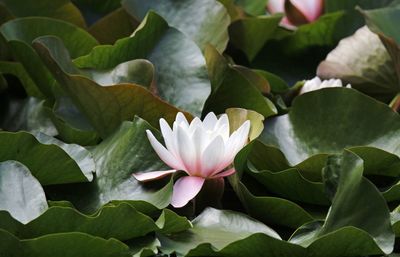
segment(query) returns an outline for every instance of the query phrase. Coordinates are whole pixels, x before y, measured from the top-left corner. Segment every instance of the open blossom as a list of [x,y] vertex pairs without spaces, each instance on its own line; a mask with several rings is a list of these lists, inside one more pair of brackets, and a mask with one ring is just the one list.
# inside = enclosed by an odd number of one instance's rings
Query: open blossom
[[[324,88],[333,87],[342,87],[342,81],[339,79],[332,79],[326,80],[320,81],[322,80],[318,77],[316,77],[311,80],[307,80],[302,87],[299,93],[300,94],[304,94],[304,93],[320,89]],[[349,84],[345,87],[350,88],[351,88],[351,85]]]
[[234,168],[228,168],[232,163],[236,154],[244,147],[247,142],[250,126],[250,121],[244,122],[240,128],[235,131],[230,135],[230,130],[228,116],[224,113],[218,120],[214,113],[209,113],[202,122],[199,118],[194,118],[190,125],[182,113],[178,113],[171,129],[164,119],[160,119],[160,127],[165,143],[165,147],[159,142],[149,130],[145,131],[152,146],[160,158],[172,169],[164,171],[156,171],[144,173],[137,173],[133,176],[140,181],[147,181],[157,179],[173,173],[179,170],[185,171],[188,176],[184,176],[178,179],[174,185],[171,204],[177,208],[184,206],[199,193],[206,179],[216,179],[231,175],[235,172]]
[[297,26],[309,23],[314,21],[318,19],[322,15],[323,11],[323,0],[268,0],[267,10],[272,14],[277,13],[284,13],[285,15],[282,20],[281,25],[289,29],[293,29]]

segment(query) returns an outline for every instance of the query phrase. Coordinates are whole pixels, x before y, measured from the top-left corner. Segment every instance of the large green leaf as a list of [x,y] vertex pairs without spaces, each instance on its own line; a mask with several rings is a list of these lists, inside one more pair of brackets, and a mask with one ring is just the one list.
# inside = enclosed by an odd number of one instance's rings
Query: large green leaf
[[167,21],[169,25],[178,29],[184,33],[194,41],[203,51],[207,44],[213,44],[220,52],[224,51],[229,39],[227,30],[230,23],[230,18],[227,11],[223,5],[217,1],[213,0],[204,0],[200,1],[192,0],[175,1],[171,0],[153,0],[149,1],[131,0],[125,0],[121,3],[127,11],[138,20],[142,20],[151,9],[163,17]]
[[66,22],[49,18],[39,17],[29,17],[12,20],[4,24],[0,28],[0,32],[7,41],[14,56],[24,67],[40,90],[42,94],[49,98],[53,98],[54,79],[35,52],[31,46],[32,41],[38,37],[48,35],[53,35],[61,38],[69,51],[74,58],[88,53],[94,46],[98,44],[96,40],[88,33],[82,29]]
[[[260,234],[266,238],[270,237],[272,242],[280,240],[280,236],[274,231],[260,222],[252,219],[243,214],[230,211],[223,211],[211,208],[207,208],[196,218],[192,222],[194,227],[180,233],[168,236],[159,235],[163,252],[170,253],[175,252],[180,256],[188,254],[189,256],[194,254],[189,252],[193,251],[196,252],[196,256],[204,256],[208,253],[211,254],[215,251],[220,251],[234,242],[241,240],[251,240],[249,237],[255,234]],[[277,241],[275,244],[280,245]]]
[[132,34],[132,32],[136,29],[139,24],[139,22],[134,19],[122,8],[118,8],[97,21],[89,28],[89,32],[102,44],[112,44],[116,41],[121,38],[127,37]]
[[254,83],[253,77],[264,79],[263,77],[251,70],[241,66],[233,65],[228,64],[227,60],[223,56],[219,54],[217,50],[210,45],[206,50],[207,66],[212,85],[212,92],[207,101],[203,110],[203,116],[212,111],[219,114],[225,112],[226,109],[233,107],[239,107],[255,111],[266,117],[276,114],[277,112],[276,108],[268,98],[264,97],[262,92],[256,83]]
[[156,87],[159,95],[168,102],[178,107],[195,114],[199,114],[203,107],[205,101],[210,92],[210,84],[207,74],[205,60],[199,48],[191,40],[178,30],[169,26],[161,17],[154,13],[150,12],[132,36],[128,38],[124,38],[119,40],[112,46],[107,45],[95,47],[90,54],[79,58],[74,61],[79,67],[84,68],[109,69],[114,67],[121,63],[135,59],[143,58],[150,60],[154,64],[156,71]]
[[[144,236],[151,232],[158,231],[165,233],[178,232],[187,229],[190,224],[184,217],[181,217],[169,210],[164,210],[161,215],[159,221],[155,222],[149,217],[139,212],[132,206],[127,203],[107,204],[91,215],[85,215],[70,207],[65,207],[59,206],[51,207],[40,216],[31,218],[29,223],[24,225],[15,220],[7,212],[0,212],[0,228],[4,229],[21,239],[28,239],[50,234],[69,232],[81,232],[107,239],[112,238],[124,241],[130,239]],[[34,212],[36,209],[28,209],[24,212]],[[43,192],[40,196],[44,197]],[[35,193],[33,196],[38,197]],[[21,215],[25,213],[18,213]]]
[[54,188],[53,193],[49,192],[49,196],[60,197],[72,201],[77,208],[91,213],[110,201],[117,200],[124,200],[129,201],[137,208],[154,209],[154,207],[163,208],[169,205],[172,194],[172,179],[166,185],[164,180],[160,183],[141,183],[134,179],[132,175],[135,172],[163,170],[168,169],[156,154],[147,139],[145,130],[149,129],[156,133],[159,133],[146,122],[138,117],[132,122],[123,122],[118,130],[97,146],[92,151],[94,157],[96,162],[96,177],[93,183],[82,185],[75,185],[62,188],[58,187]]
[[36,97],[42,98],[43,96],[42,94],[36,85],[29,76],[24,68],[20,63],[14,62],[4,61],[0,61],[0,74],[10,74],[18,78],[23,86],[27,94],[31,96]]
[[27,167],[16,161],[6,161],[4,162],[0,162],[0,214],[4,210],[21,223],[27,223],[41,215],[48,207],[45,194],[39,182],[31,174]]
[[[359,229],[369,234],[373,240],[365,240],[366,247],[370,248],[372,252],[363,254],[368,255],[381,254],[382,252],[388,254],[393,251],[394,243],[394,234],[391,228],[389,210],[384,199],[374,185],[369,181],[363,177],[363,162],[361,158],[354,154],[348,151],[344,151],[342,155],[334,155],[328,158],[327,165],[324,171],[325,183],[329,195],[333,196],[332,205],[324,223],[322,226],[317,223],[308,224],[298,230],[292,237],[290,241],[306,247],[319,238],[346,227],[351,227]],[[377,251],[380,247],[381,252]]]
[[[320,154],[314,155],[300,163],[294,166],[290,166],[287,160],[281,151],[274,147],[266,145],[256,140],[248,157],[249,165],[245,172],[253,177],[269,191],[284,198],[305,203],[319,205],[329,205],[328,199],[324,192],[323,180],[321,171],[325,165],[328,154]],[[400,199],[398,182],[392,185],[399,173],[398,168],[400,164],[400,160],[397,156],[376,148],[370,147],[352,147],[351,151],[360,156],[364,161],[364,175],[369,176],[375,180],[373,182],[378,183],[385,199],[388,201],[394,201]],[[378,180],[389,180],[389,183],[380,184]]]
[[398,78],[398,81],[400,81],[400,34],[395,24],[398,24],[400,21],[400,3],[394,1],[394,4],[390,7],[372,10],[366,11],[362,11],[366,19],[367,24],[371,30],[378,34],[383,43],[388,51],[393,61]]
[[325,11],[328,12],[333,12],[341,10],[354,10],[356,6],[359,6],[366,9],[373,9],[381,7],[386,6],[394,0],[382,0],[378,1],[372,0],[325,0],[324,3]]
[[[257,185],[248,181],[243,181],[244,172],[247,167],[247,159],[255,143],[251,143],[239,152],[235,159],[235,164],[236,174],[230,177],[229,181],[242,204],[250,215],[268,224],[276,224],[287,227],[296,228],[315,219],[314,217],[300,206],[286,199],[268,195],[261,191],[261,196],[256,196],[247,188],[257,189]],[[249,184],[248,188],[246,187],[245,183]],[[285,213],[291,213],[291,215],[285,215]]]
[[266,0],[234,0],[235,3],[239,6],[243,8],[245,12],[251,15],[255,15],[254,16],[265,14],[265,9],[268,1]]
[[357,89],[374,97],[382,99],[391,99],[400,89],[400,85],[391,59],[383,44],[380,41],[378,36],[372,33],[365,25],[353,35],[342,40],[339,44],[333,51],[329,53],[325,60],[318,66],[317,75],[323,79],[337,78],[341,79],[346,83],[350,83],[352,87]]
[[91,145],[96,144],[99,140],[99,136],[93,129],[93,128],[87,119],[83,116],[79,110],[73,103],[70,98],[63,96],[58,97],[51,111],[52,112],[51,119],[59,134],[58,138],[67,143],[74,143],[82,145]]
[[268,39],[273,38],[275,30],[276,30],[283,15],[273,15],[275,16],[270,16],[248,17],[238,20],[231,24],[229,28],[229,32],[231,41],[234,46],[244,52],[250,61],[255,57],[264,45]]
[[56,255],[61,257],[78,256],[116,257],[126,257],[130,256],[129,251],[129,247],[125,244],[115,239],[108,239],[108,240],[82,233],[77,232],[53,234],[47,235],[37,238],[24,240],[20,240],[16,237],[8,232],[0,229],[0,252],[6,254],[6,256],[47,257],[55,256]]
[[[339,153],[345,148],[360,146],[368,146],[377,148],[400,156],[397,139],[400,132],[400,117],[387,106],[375,100],[352,89],[342,88],[328,88],[304,94],[296,98],[289,113],[266,121],[267,125],[259,139],[266,144],[276,147],[282,151],[291,165],[295,165],[314,155],[322,153]],[[360,130],[367,128],[362,134]]]
[[[127,120],[132,120],[135,115],[140,116],[148,121],[154,126],[158,126],[158,121],[162,116],[171,123],[175,118],[176,114],[179,110],[163,101],[141,86],[130,83],[120,84],[109,86],[102,86],[89,78],[84,76],[84,71],[79,70],[72,64],[68,53],[59,39],[52,37],[43,37],[36,40],[34,44],[35,48],[59,82],[74,102],[86,116],[98,133],[104,138],[118,128],[122,121]],[[152,66],[147,61],[141,60],[129,61],[126,65],[121,64],[111,71],[85,73],[90,75],[98,81],[105,84],[122,81],[129,79],[150,84],[151,80],[147,79],[152,72]],[[125,72],[130,69],[133,74]],[[118,76],[120,72],[123,76]]]
[[3,3],[13,16],[18,17],[38,16],[45,17],[53,18],[63,20],[74,24],[81,27],[86,27],[85,21],[82,15],[77,7],[69,0],[44,0],[39,1],[33,0],[1,0],[0,3]]
[[86,182],[93,179],[94,164],[89,152],[83,147],[76,145],[71,145],[65,144],[58,140],[42,134],[37,138],[31,134],[26,132],[18,132],[14,133],[8,132],[0,132],[0,142],[2,142],[0,149],[0,161],[15,160],[20,162],[27,166],[34,176],[39,180],[42,185],[58,184],[78,182]]
[[46,105],[44,100],[40,100],[36,98],[32,97],[27,98],[22,100],[9,100],[8,104],[9,108],[5,110],[5,114],[4,114],[0,123],[0,127],[4,130],[9,131],[17,131],[22,130],[34,133],[41,132],[46,134],[50,136],[56,136],[58,132],[51,119],[50,110]]

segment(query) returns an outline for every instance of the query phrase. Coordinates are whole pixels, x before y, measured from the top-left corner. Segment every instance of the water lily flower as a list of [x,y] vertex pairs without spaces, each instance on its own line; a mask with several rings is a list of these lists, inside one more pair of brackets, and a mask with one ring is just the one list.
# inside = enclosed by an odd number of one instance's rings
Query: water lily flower
[[[341,80],[339,79],[332,79],[326,80],[320,81],[322,80],[318,77],[316,77],[311,80],[306,80],[299,93],[300,94],[304,94],[304,93],[320,89],[324,88],[335,87],[342,87],[343,85]],[[349,84],[345,87],[350,88],[351,88],[351,85]]]
[[174,185],[171,204],[177,208],[184,206],[199,193],[206,179],[218,179],[231,175],[235,172],[234,168],[228,168],[232,163],[236,154],[244,147],[247,142],[250,128],[250,121],[244,122],[237,130],[230,134],[230,130],[228,116],[224,113],[218,120],[214,113],[209,113],[202,122],[199,118],[194,118],[190,125],[182,113],[178,113],[172,129],[164,119],[160,119],[160,127],[165,143],[165,147],[155,138],[151,131],[147,130],[147,136],[152,146],[160,158],[172,169],[164,171],[157,171],[133,174],[136,179],[140,181],[148,181],[160,178],[176,172],[180,170],[185,172],[189,176],[184,176],[178,179]]
[[269,0],[267,5],[267,9],[271,14],[278,13],[284,13],[285,15],[281,22],[281,26],[291,29],[295,29],[297,26],[305,24],[310,23],[316,20],[322,15],[323,11],[323,0]]

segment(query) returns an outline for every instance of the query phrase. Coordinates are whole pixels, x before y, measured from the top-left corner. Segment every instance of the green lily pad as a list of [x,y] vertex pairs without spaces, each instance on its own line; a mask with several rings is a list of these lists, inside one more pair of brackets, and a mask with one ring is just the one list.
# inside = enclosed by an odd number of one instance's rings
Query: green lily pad
[[255,111],[266,117],[276,114],[277,110],[273,103],[267,98],[263,96],[263,92],[258,85],[254,83],[254,78],[260,76],[260,80],[265,79],[253,71],[244,67],[233,65],[229,65],[227,61],[216,49],[210,46],[206,49],[205,53],[208,71],[212,87],[212,91],[204,106],[203,112],[203,116],[212,111],[219,114],[225,112],[227,108],[237,107]]
[[50,195],[50,199],[65,200],[71,201],[80,210],[91,213],[110,201],[127,201],[139,211],[146,213],[151,213],[158,208],[164,208],[169,205],[172,194],[172,179],[168,181],[157,181],[154,183],[140,183],[131,175],[135,172],[163,170],[169,169],[159,158],[148,141],[145,131],[148,129],[157,135],[159,133],[145,121],[139,118],[135,118],[133,122],[123,122],[118,130],[91,150],[96,163],[96,177],[93,183],[82,185],[77,184],[63,187],[56,187],[47,191]]
[[[328,88],[304,94],[296,98],[289,113],[266,121],[267,125],[259,138],[264,144],[276,147],[283,152],[290,165],[295,165],[316,154],[327,153],[340,153],[345,147],[350,149],[357,146],[365,146],[374,147],[399,156],[398,144],[396,139],[400,128],[400,119],[397,113],[393,112],[389,107],[375,100],[352,89],[342,88]],[[370,128],[362,133],[358,132],[363,128]]]
[[254,16],[265,14],[265,9],[268,1],[266,0],[234,0],[235,4],[236,4],[244,9],[245,12],[251,15],[255,15]]
[[99,140],[99,136],[85,117],[81,113],[78,109],[73,103],[70,98],[63,96],[57,97],[57,99],[51,111],[50,117],[54,125],[57,129],[58,133],[58,138],[67,143],[74,143],[82,145],[92,145],[96,144]]
[[50,136],[56,136],[58,133],[57,129],[53,123],[51,117],[51,109],[47,107],[45,101],[32,97],[28,97],[27,99],[11,101],[7,104],[10,106],[15,106],[14,108],[10,108],[10,110],[3,116],[0,127],[4,130],[13,132],[21,130],[27,131],[32,133],[36,133],[41,132],[46,134]]
[[[327,165],[324,171],[325,182],[327,190],[332,197],[332,205],[325,221],[322,226],[317,222],[308,224],[298,229],[289,241],[307,247],[317,240],[317,239],[346,227],[350,227],[358,229],[370,236],[370,240],[365,240],[365,245],[362,249],[369,249],[373,252],[367,253],[363,255],[388,254],[393,251],[394,243],[394,234],[391,227],[389,210],[384,199],[374,185],[369,181],[363,177],[363,160],[356,155],[348,151],[344,151],[342,155],[333,155],[328,158]],[[361,252],[360,249],[356,252]]]
[[[245,239],[254,234],[261,234],[266,237],[270,237],[276,240],[280,240],[280,236],[274,231],[265,225],[243,214],[230,211],[223,211],[215,209],[209,207],[202,212],[199,216],[192,221],[193,227],[188,230],[172,236],[171,237],[159,235],[162,251],[166,253],[176,252],[179,256],[192,255],[191,250],[196,251],[197,254],[202,251],[197,252],[198,247],[202,245],[209,244],[212,248],[207,252],[213,252],[212,249],[218,251],[226,247],[236,241]],[[200,255],[204,256],[204,252]]]
[[[243,174],[247,167],[247,159],[254,144],[254,142],[240,151],[236,157],[234,165],[237,172],[233,176],[229,177],[229,181],[239,199],[250,215],[268,224],[276,224],[292,228],[297,228],[306,223],[314,220],[314,216],[297,204],[286,199],[268,195],[256,196],[246,187],[245,183],[241,181]],[[255,187],[252,183],[249,188],[255,189]],[[285,215],[285,213],[291,213],[291,215]]]
[[77,27],[72,24],[59,20],[41,17],[28,17],[12,20],[4,24],[0,28],[0,32],[6,40],[11,50],[18,61],[22,63],[27,72],[38,87],[42,94],[51,99],[53,98],[54,79],[31,46],[32,41],[38,37],[48,35],[53,35],[61,38],[70,52],[72,57],[77,57],[88,53],[94,46],[98,44],[96,40],[88,33],[82,29]]
[[[176,114],[179,110],[163,101],[141,86],[130,83],[119,84],[110,86],[102,86],[90,79],[82,75],[84,72],[78,69],[72,64],[69,56],[61,41],[54,37],[43,37],[34,41],[34,45],[37,51],[59,82],[60,86],[64,88],[74,102],[85,115],[99,134],[104,138],[111,134],[125,120],[132,120],[136,114],[150,122],[153,126],[158,126],[159,119],[163,117],[170,122],[175,119]],[[135,60],[122,67],[122,73],[126,68],[133,67],[133,71],[137,76],[131,75],[137,80],[150,82],[147,75],[152,74],[152,67],[147,61],[141,60]],[[119,81],[121,79],[118,75],[118,66],[114,71],[90,73],[94,78],[106,84],[111,83],[115,80]],[[123,73],[122,80],[129,76],[129,74]],[[110,78],[106,76],[116,74]]]
[[87,256],[93,255],[100,257],[126,257],[130,256],[129,251],[129,247],[125,244],[113,238],[107,240],[99,237],[95,237],[87,234],[76,232],[52,234],[47,235],[37,238],[24,240],[20,240],[8,232],[0,229],[0,239],[1,237],[0,249],[1,253],[7,253],[7,256],[17,256],[38,257],[36,256],[49,257],[54,256],[55,252],[59,257],[76,256],[82,255]]
[[365,11],[361,11],[365,18],[368,26],[373,32],[377,33],[380,38],[388,51],[388,52],[392,59],[395,67],[394,67],[398,77],[398,81],[400,81],[400,34],[394,24],[396,24],[400,21],[399,17],[400,11],[400,3],[394,1],[392,5],[389,7],[378,9]]
[[6,161],[4,162],[0,162],[0,213],[5,211],[9,215],[20,222],[25,224],[41,215],[48,207],[45,194],[38,180],[33,177],[27,167],[16,161]]
[[85,21],[81,13],[77,7],[69,0],[45,0],[40,2],[33,0],[1,0],[1,2],[10,12],[13,16],[18,17],[38,16],[45,17],[53,18],[63,20],[74,24],[81,27],[85,27],[86,25]]
[[[317,75],[323,79],[337,78],[343,80],[345,84],[350,83],[352,87],[372,96],[379,99],[387,99],[391,100],[396,93],[399,92],[400,87],[398,79],[395,72],[394,65],[389,55],[384,46],[380,41],[378,36],[369,30],[368,27],[364,26],[358,30],[355,34],[342,40],[334,50],[328,54],[327,58],[318,66]],[[374,60],[372,63],[370,60]]]
[[36,85],[29,76],[26,71],[20,63],[14,62],[4,61],[0,61],[0,74],[10,74],[18,78],[23,86],[27,94],[34,97],[42,98],[43,96],[42,94]]
[[211,0],[204,0],[200,1],[192,0],[187,0],[179,2],[179,3],[172,0],[157,0],[151,1],[129,0],[123,0],[122,5],[126,11],[138,20],[143,20],[148,12],[151,10],[156,12],[166,20],[170,26],[174,27],[186,34],[190,38],[203,50],[204,50],[207,44],[211,44],[217,48],[221,52],[225,50],[229,38],[227,29],[230,23],[230,18],[227,11],[223,5],[217,1]]
[[274,33],[279,24],[280,20],[282,19],[282,15],[272,15],[274,16],[269,16],[247,17],[237,20],[230,25],[229,29],[230,39],[233,45],[244,52],[251,62],[265,44],[266,42],[274,37]]
[[[48,234],[71,232],[81,232],[107,239],[114,238],[123,241],[144,236],[155,231],[161,231],[165,233],[179,232],[190,227],[190,224],[186,218],[181,217],[169,210],[164,210],[156,222],[148,216],[137,211],[134,207],[127,203],[122,202],[120,203],[106,205],[94,213],[87,215],[83,214],[71,207],[55,206],[50,208],[45,211],[43,210],[40,216],[28,219],[29,223],[23,224],[14,219],[6,212],[0,212],[1,219],[0,224],[0,228],[6,230],[21,239],[27,239],[39,237]],[[33,213],[36,209],[27,209],[23,214],[29,212]]]
[[118,8],[100,19],[93,24],[88,30],[101,44],[114,44],[117,40],[121,38],[128,37],[136,29],[139,24],[139,22],[134,19],[122,8]]
[[156,72],[156,89],[161,98],[178,107],[195,114],[199,114],[203,107],[205,101],[210,92],[210,84],[207,74],[205,59],[197,45],[181,32],[176,29],[169,26],[166,21],[154,12],[149,12],[141,24],[131,37],[120,39],[113,46],[105,45],[96,47],[87,55],[74,60],[74,63],[81,68],[110,69],[124,62],[136,59],[147,59],[154,64]]
[[69,145],[43,134],[39,135],[38,138],[27,132],[0,132],[0,140],[2,143],[0,149],[0,160],[4,161],[9,160],[16,160],[27,166],[34,176],[39,180],[42,185],[60,184],[78,182],[85,182],[93,180],[94,163],[90,154],[85,148],[77,145]]

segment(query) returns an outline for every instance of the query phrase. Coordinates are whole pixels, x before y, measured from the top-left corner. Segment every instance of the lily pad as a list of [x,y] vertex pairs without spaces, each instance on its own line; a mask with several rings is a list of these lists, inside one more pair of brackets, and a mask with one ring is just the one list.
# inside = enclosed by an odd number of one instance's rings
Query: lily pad
[[164,18],[170,26],[174,27],[186,34],[190,38],[203,50],[204,50],[207,44],[211,44],[216,47],[220,52],[224,51],[229,39],[227,30],[230,23],[230,18],[227,11],[223,5],[217,1],[211,0],[204,0],[200,1],[192,0],[187,0],[178,2],[171,0],[154,0],[150,1],[130,0],[123,0],[122,5],[126,11],[138,20],[143,20],[148,12],[151,10],[155,12]]
[[77,27],[72,24],[59,20],[41,17],[28,17],[12,20],[4,24],[0,28],[0,32],[6,40],[11,50],[16,58],[24,67],[40,90],[42,94],[51,99],[53,98],[54,79],[31,46],[32,41],[38,37],[48,35],[53,35],[61,38],[73,57],[77,57],[88,53],[94,46],[98,44],[96,40],[88,33],[82,29]]
[[393,63],[389,55],[384,46],[380,41],[378,36],[369,30],[365,25],[353,35],[340,41],[338,46],[334,49],[318,67],[317,74],[320,78],[327,79],[333,78],[342,79],[345,83],[350,83],[352,87],[372,96],[381,99],[391,99],[400,89]]
[[[60,86],[64,88],[74,102],[87,117],[93,126],[103,138],[111,134],[125,120],[132,120],[136,114],[147,120],[155,126],[158,126],[158,121],[162,117],[171,122],[175,117],[178,109],[166,103],[141,86],[131,83],[126,83],[108,86],[102,86],[87,77],[84,76],[84,71],[79,70],[72,64],[68,53],[59,39],[52,37],[43,37],[35,41],[34,45],[40,55],[59,82]],[[136,76],[132,76],[135,80],[146,81],[149,83],[148,75],[152,73],[152,67],[147,61],[139,60],[135,60],[125,66],[121,66],[121,70],[132,68],[133,72]],[[102,72],[89,72],[94,78],[106,84],[111,83],[115,80],[126,79],[126,73],[122,78],[118,76],[118,67],[112,71]],[[111,78],[106,76],[111,75]]]
[[213,47],[209,46],[206,50],[205,55],[206,55],[208,72],[212,83],[212,91],[204,106],[203,112],[203,116],[212,111],[219,114],[225,112],[226,109],[234,107],[238,107],[255,111],[266,117],[276,114],[277,110],[273,103],[267,98],[263,96],[262,91],[258,85],[254,83],[254,77],[260,76],[261,80],[265,79],[255,72],[247,68],[228,64],[227,60]]
[[25,224],[41,215],[48,208],[45,194],[38,180],[33,177],[27,167],[16,161],[6,161],[0,163],[0,213],[5,211],[18,221]]
[[[311,92],[300,96],[295,99],[289,114],[266,120],[268,125],[259,138],[263,143],[280,149],[284,154],[290,165],[295,165],[316,154],[327,153],[340,153],[345,147],[350,149],[357,146],[368,146],[377,148],[399,156],[400,154],[396,138],[400,130],[400,117],[387,106],[371,98],[352,89],[344,88],[330,88]],[[358,133],[361,128],[370,128],[365,133]],[[351,103],[350,107],[347,103]]]
[[181,32],[174,28],[169,26],[166,21],[157,14],[150,11],[141,24],[131,37],[124,38],[119,40],[113,45],[105,45],[96,47],[87,55],[74,60],[74,63],[81,68],[110,69],[124,62],[136,59],[147,59],[154,64],[156,72],[156,85],[157,91],[161,98],[178,107],[195,114],[199,114],[203,107],[205,101],[210,92],[210,84],[207,73],[205,60],[200,49],[195,43]]
[[[24,225],[11,217],[7,212],[0,212],[1,219],[0,224],[0,228],[6,230],[21,239],[27,239],[39,237],[48,234],[71,232],[81,232],[107,239],[114,238],[123,241],[144,236],[155,231],[161,231],[164,233],[179,232],[188,228],[190,224],[185,217],[181,217],[169,210],[164,210],[161,214],[157,222],[153,221],[150,217],[137,211],[134,207],[127,203],[119,203],[106,205],[94,213],[86,215],[70,207],[57,206],[51,207],[45,211],[43,210],[41,215],[30,219],[30,222]],[[25,210],[25,212],[32,212],[36,209]],[[38,196],[44,196],[43,194]]]
[[[262,234],[266,237],[270,237],[276,240],[280,240],[280,236],[274,231],[265,225],[242,214],[229,211],[222,211],[211,208],[207,208],[196,218],[192,222],[194,227],[178,234],[176,234],[171,237],[159,235],[162,251],[168,253],[176,252],[180,256],[187,255],[185,254],[192,255],[191,250],[196,252],[196,254],[203,251],[198,251],[199,246],[209,244],[214,251],[219,251],[236,241],[245,239],[255,234]],[[203,253],[197,256],[203,256],[206,254]],[[212,250],[208,250],[208,252],[212,252]]]
[[[24,240],[20,240],[8,232],[0,229],[0,234],[1,242],[6,242],[6,244],[0,243],[0,252],[9,254],[7,256],[18,256],[37,257],[35,256],[49,257],[54,256],[55,251],[59,257],[78,256],[81,254],[88,256],[92,254],[99,257],[129,257],[129,247],[125,244],[115,239],[104,239],[77,232],[52,234],[37,238]],[[9,246],[15,246],[10,249]]]
[[34,176],[39,180],[42,185],[60,184],[78,182],[85,182],[93,180],[94,164],[89,152],[83,147],[76,145],[71,145],[65,144],[53,138],[51,138],[43,134],[38,138],[27,132],[0,132],[0,140],[2,143],[0,149],[0,160],[4,161],[9,160],[16,160],[27,166]]
[[155,135],[159,133],[145,121],[139,118],[135,118],[133,122],[123,122],[119,129],[102,142],[91,151],[94,157],[96,164],[96,177],[92,184],[80,185],[74,185],[62,187],[56,187],[48,191],[51,199],[61,200],[58,197],[69,200],[81,211],[92,213],[105,204],[111,201],[127,201],[138,210],[145,213],[150,213],[159,208],[164,208],[169,205],[172,194],[172,180],[168,181],[159,181],[162,183],[154,183],[146,184],[138,182],[132,175],[135,172],[163,170],[168,169],[154,151],[147,139],[145,130],[151,129]]
[[8,9],[13,16],[18,17],[38,16],[45,17],[53,18],[63,20],[74,24],[81,27],[86,27],[85,21],[81,13],[77,7],[69,0],[45,0],[40,2],[33,0],[1,0],[2,4]]
[[[349,227],[355,228],[365,232],[370,236],[370,240],[365,240],[366,248],[371,249],[372,252],[363,254],[370,255],[386,253],[387,254],[393,252],[394,242],[394,234],[391,228],[389,210],[384,199],[374,185],[369,181],[363,177],[363,160],[356,155],[348,151],[344,151],[342,155],[334,155],[328,158],[327,166],[324,170],[325,184],[330,195],[333,196],[332,205],[323,225],[321,226],[316,222],[308,224],[296,231],[289,241],[307,247],[318,239],[342,228]],[[381,251],[380,253],[377,248]]]

